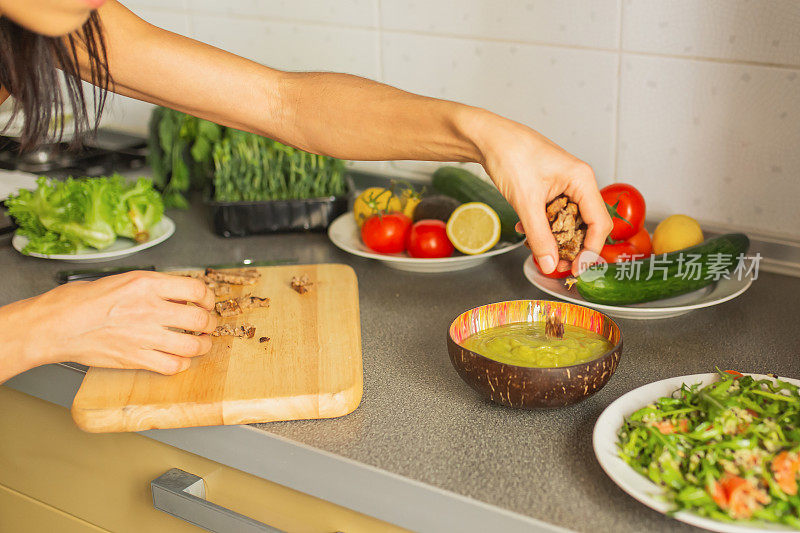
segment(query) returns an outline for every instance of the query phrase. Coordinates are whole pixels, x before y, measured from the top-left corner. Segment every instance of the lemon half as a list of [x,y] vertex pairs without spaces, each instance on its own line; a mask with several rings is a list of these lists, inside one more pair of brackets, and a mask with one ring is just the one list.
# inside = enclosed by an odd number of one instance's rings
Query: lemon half
[[490,206],[481,202],[471,202],[463,204],[454,210],[447,223],[446,228],[447,235],[454,247],[459,251],[468,255],[474,255],[486,252],[492,248],[498,243],[501,232],[501,226],[499,216]]

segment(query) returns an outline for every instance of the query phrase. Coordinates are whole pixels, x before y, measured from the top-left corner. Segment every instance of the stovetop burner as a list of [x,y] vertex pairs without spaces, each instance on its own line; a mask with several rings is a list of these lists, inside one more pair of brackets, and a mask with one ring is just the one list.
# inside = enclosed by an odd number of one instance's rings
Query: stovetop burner
[[33,151],[20,154],[18,141],[11,137],[0,136],[0,168],[10,170],[18,170],[57,178],[107,175],[116,172],[141,168],[146,164],[147,146],[144,138],[113,130],[101,128],[94,137],[86,141],[84,147],[78,150],[70,150],[68,144],[63,142],[46,144]]

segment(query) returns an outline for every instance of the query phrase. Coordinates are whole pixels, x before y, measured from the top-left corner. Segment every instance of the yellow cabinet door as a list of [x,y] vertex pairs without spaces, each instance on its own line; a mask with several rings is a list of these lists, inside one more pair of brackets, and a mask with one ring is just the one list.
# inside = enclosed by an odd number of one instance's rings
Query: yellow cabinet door
[[294,532],[390,532],[402,529],[374,518],[265,480],[137,434],[89,434],[78,430],[65,408],[0,385],[0,484],[34,500],[96,526],[116,532],[194,532],[203,530],[153,508],[149,482],[174,467],[201,477],[205,480],[207,500],[279,529]]
[[56,509],[6,487],[0,485],[0,532],[27,533],[56,532],[63,533],[95,533],[107,531]]

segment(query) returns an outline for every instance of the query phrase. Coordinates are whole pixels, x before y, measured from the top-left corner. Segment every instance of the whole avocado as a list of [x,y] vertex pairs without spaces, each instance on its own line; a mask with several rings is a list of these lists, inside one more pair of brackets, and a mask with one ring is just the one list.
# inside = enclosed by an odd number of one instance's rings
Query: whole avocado
[[436,195],[423,198],[416,207],[413,214],[413,222],[425,219],[433,219],[447,222],[453,212],[461,203],[457,200],[451,197],[443,195]]

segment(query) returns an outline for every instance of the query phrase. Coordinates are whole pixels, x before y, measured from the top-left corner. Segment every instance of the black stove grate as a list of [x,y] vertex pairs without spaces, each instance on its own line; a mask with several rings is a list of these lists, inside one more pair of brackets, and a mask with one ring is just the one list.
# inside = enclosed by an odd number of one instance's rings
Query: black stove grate
[[35,150],[20,154],[18,141],[11,137],[0,136],[0,168],[8,170],[16,170],[49,176],[54,178],[79,177],[87,176],[92,177],[141,168],[146,165],[147,147],[145,138],[107,129],[100,129],[95,137],[87,141],[84,147],[72,151],[68,144],[63,142],[46,144]]

